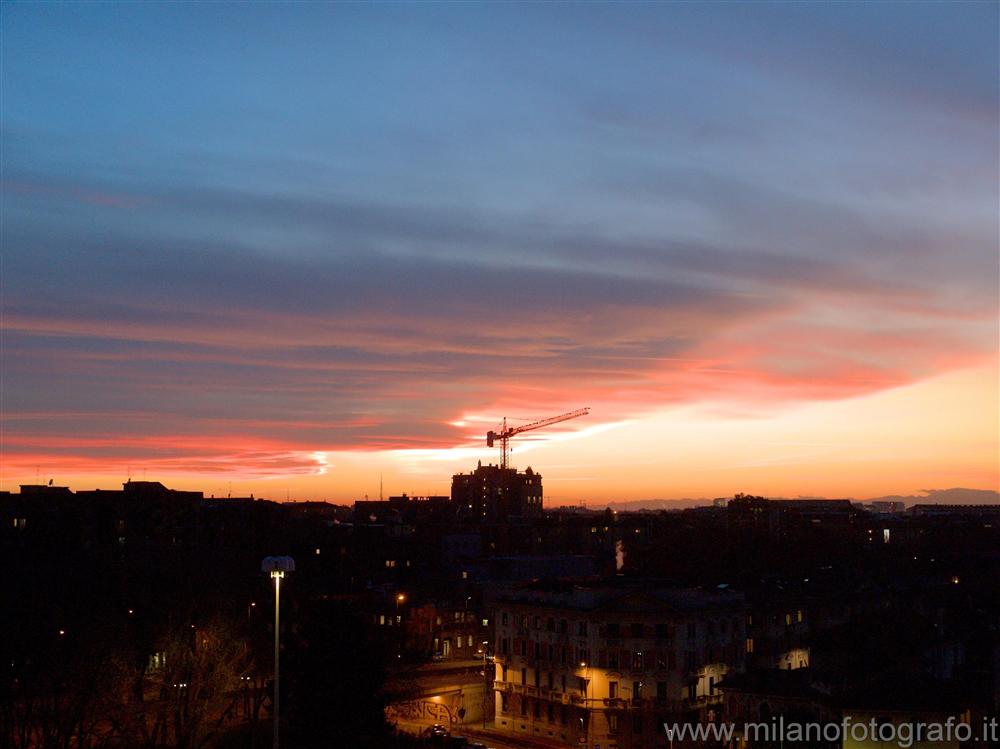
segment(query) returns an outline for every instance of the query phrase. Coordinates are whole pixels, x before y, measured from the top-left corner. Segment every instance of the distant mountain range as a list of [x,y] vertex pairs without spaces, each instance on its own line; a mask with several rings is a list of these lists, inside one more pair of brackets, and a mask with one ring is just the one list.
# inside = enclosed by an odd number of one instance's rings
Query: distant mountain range
[[[904,502],[907,507],[917,504],[967,504],[971,505],[1000,504],[1000,492],[993,490],[987,490],[964,488],[952,488],[948,489],[927,489],[916,495],[890,495],[860,499],[848,498],[854,501],[868,503],[876,501],[887,501]],[[611,502],[604,505],[594,504],[588,505],[588,509],[603,509],[607,507],[614,511],[640,511],[675,510],[712,505],[713,500],[709,498],[683,498],[681,499],[654,499]],[[825,497],[801,496],[793,499],[826,499]],[[770,499],[792,499],[785,497],[770,497]]]
[[920,495],[892,495],[873,498],[864,501],[903,501],[909,506],[915,504],[964,504],[975,505],[1000,503],[1000,492],[993,490],[986,490],[963,488],[952,488],[948,489],[924,489]]

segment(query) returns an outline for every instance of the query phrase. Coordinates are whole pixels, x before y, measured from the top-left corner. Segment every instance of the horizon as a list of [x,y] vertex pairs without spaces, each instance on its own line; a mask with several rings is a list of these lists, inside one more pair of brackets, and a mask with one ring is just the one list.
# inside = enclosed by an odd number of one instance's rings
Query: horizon
[[59,484],[113,486],[144,471],[174,487],[345,501],[385,493],[446,494],[452,474],[501,457],[484,439],[505,417],[518,424],[589,406],[591,415],[512,439],[512,464],[543,473],[547,504],[734,495],[866,497],[916,494],[926,487],[1000,489],[1000,220],[996,4],[509,5],[6,4],[2,16],[3,336],[0,490],[54,477]]
[[[770,501],[849,501],[856,504],[879,501],[897,501],[906,504],[981,505],[1000,503],[1000,491],[963,487],[951,487],[944,489],[923,489],[914,494],[904,495],[897,494],[863,497],[830,497],[813,495],[785,496],[763,496]],[[677,505],[685,508],[705,506],[719,500],[729,500],[736,496],[760,496],[747,491],[732,496],[716,497],[703,496],[667,498],[655,497],[620,500],[611,499],[594,503],[577,502],[545,505],[546,510],[575,509],[597,510],[623,507],[622,512],[664,509],[663,505]],[[249,499],[292,504],[307,502],[318,502],[347,507],[359,501],[377,501],[368,494],[344,501],[318,497],[290,497],[258,496],[253,492],[234,495],[229,487],[223,496],[195,488],[172,486],[154,477],[137,479],[130,477],[119,485],[123,488],[129,484],[158,484],[169,490],[199,492],[206,499]],[[52,480],[48,483],[23,484],[18,488],[69,489],[72,493],[89,492],[120,491],[119,487],[75,487],[56,483]],[[405,497],[415,501],[448,496],[404,491],[397,494],[383,491],[384,500],[399,497]]]

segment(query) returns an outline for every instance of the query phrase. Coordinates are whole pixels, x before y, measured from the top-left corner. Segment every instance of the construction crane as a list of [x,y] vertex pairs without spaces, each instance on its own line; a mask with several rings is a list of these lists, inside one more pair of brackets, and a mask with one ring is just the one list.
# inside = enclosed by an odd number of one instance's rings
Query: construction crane
[[589,414],[589,408],[584,408],[541,420],[524,425],[507,427],[507,417],[504,417],[500,432],[492,431],[487,432],[486,439],[488,447],[493,447],[497,440],[501,442],[502,456],[502,468],[507,470],[509,459],[509,441],[511,437],[524,432],[534,430]]

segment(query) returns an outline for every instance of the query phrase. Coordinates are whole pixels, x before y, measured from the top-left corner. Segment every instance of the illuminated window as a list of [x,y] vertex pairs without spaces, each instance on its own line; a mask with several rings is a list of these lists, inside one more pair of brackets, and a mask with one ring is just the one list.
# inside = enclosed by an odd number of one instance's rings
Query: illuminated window
[[20,518],[13,518],[13,527],[16,529],[23,530],[26,526],[27,519],[22,517]]
[[792,621],[792,617],[790,613],[786,613],[785,618],[785,624],[787,625],[791,625]]
[[751,654],[754,652],[754,642],[753,638],[747,638],[745,648],[746,646],[746,653]]
[[802,622],[804,617],[803,618],[803,614],[802,610],[797,610],[796,614],[797,620],[798,622]]

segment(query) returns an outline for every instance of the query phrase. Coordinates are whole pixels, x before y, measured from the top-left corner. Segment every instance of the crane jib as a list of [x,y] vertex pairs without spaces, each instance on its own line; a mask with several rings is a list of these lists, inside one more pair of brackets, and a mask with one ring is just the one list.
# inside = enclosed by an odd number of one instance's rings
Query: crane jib
[[584,408],[524,425],[508,428],[506,418],[504,418],[501,432],[491,430],[486,433],[487,447],[493,447],[499,438],[503,450],[501,466],[506,470],[508,459],[508,442],[511,437],[520,433],[537,429],[589,414],[589,408]]

